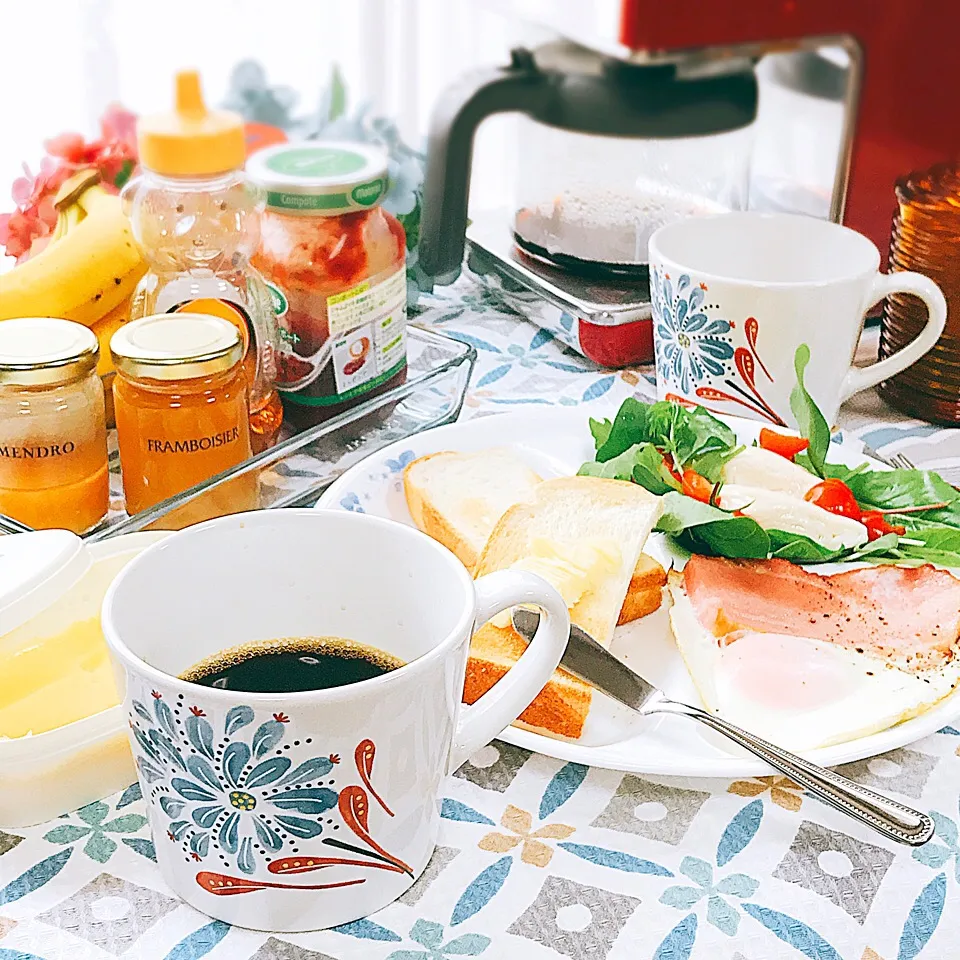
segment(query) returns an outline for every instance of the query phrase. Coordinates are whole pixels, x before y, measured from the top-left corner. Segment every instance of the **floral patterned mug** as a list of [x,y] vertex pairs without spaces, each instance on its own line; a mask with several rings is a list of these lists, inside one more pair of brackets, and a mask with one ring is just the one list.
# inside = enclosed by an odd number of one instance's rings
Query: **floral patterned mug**
[[[927,277],[913,272],[878,273],[880,253],[867,238],[841,225],[808,217],[783,214],[732,213],[717,216],[691,218],[661,227],[650,239],[649,254],[658,396],[784,426],[797,426],[790,409],[790,394],[797,380],[794,363],[798,346],[806,343],[811,351],[804,384],[830,424],[834,423],[840,404],[850,396],[900,372],[929,351],[943,333],[947,306],[939,287]],[[861,369],[852,366],[866,311],[888,294],[905,291],[921,298],[928,310],[927,323],[912,342],[888,358]]]
[[[170,888],[199,911],[232,924],[280,933],[319,929],[363,918],[394,901],[419,877],[433,852],[439,824],[438,795],[443,778],[516,718],[546,683],[562,656],[570,626],[566,606],[548,583],[528,573],[505,571],[474,581],[453,555],[417,530],[386,520],[340,511],[278,510],[220,518],[180,532],[147,549],[122,571],[103,600],[103,629],[124,685],[131,740],[163,875]],[[326,635],[344,637],[380,648],[405,662],[399,669],[349,686],[286,694],[243,693],[198,685],[177,679],[192,664],[228,648],[254,640]],[[472,707],[460,709],[469,641],[475,625],[518,603],[535,603],[545,611],[544,625],[514,668]]]

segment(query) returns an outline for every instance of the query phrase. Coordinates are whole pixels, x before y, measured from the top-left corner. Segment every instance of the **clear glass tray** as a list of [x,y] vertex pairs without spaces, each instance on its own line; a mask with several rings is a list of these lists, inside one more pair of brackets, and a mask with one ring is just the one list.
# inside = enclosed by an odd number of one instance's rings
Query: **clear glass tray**
[[[111,508],[105,520],[85,537],[88,543],[146,529],[177,529],[211,517],[249,510],[311,505],[338,476],[355,463],[389,443],[455,420],[459,415],[476,358],[475,348],[446,336],[412,325],[408,326],[408,378],[405,383],[324,423],[283,439],[276,445],[238,466],[130,518],[124,511],[119,461],[114,435],[110,438]],[[3,524],[11,533],[21,526]]]

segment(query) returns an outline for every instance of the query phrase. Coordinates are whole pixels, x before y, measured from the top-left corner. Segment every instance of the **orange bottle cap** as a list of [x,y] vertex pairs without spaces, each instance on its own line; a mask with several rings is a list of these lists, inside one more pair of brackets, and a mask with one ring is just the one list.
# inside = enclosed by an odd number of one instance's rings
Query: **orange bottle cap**
[[229,111],[209,110],[203,100],[198,71],[183,71],[176,74],[175,111],[145,116],[139,119],[137,128],[140,162],[145,168],[163,175],[178,176],[201,176],[218,174],[241,168],[245,162],[246,150],[243,120],[240,115]]

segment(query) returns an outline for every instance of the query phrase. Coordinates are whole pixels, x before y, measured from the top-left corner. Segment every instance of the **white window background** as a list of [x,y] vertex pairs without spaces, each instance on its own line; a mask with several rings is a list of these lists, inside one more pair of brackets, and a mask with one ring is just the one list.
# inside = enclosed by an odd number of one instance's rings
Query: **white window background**
[[[543,31],[523,25],[509,14],[510,3],[493,0],[143,0],[44,0],[41,17],[34,4],[0,0],[0,34],[5,38],[6,90],[0,109],[0,211],[13,209],[8,192],[24,161],[36,172],[44,139],[72,129],[94,137],[99,116],[109,102],[118,101],[138,114],[170,108],[176,69],[199,68],[208,104],[219,104],[226,96],[231,71],[242,59],[255,59],[265,67],[270,85],[286,84],[300,93],[299,113],[315,107],[336,63],[345,79],[350,110],[369,101],[374,113],[394,118],[408,144],[423,147],[432,106],[443,87],[470,70],[507,62],[510,46],[537,41]],[[511,118],[496,118],[485,124],[477,143],[473,195],[484,207],[506,203],[512,159]]]

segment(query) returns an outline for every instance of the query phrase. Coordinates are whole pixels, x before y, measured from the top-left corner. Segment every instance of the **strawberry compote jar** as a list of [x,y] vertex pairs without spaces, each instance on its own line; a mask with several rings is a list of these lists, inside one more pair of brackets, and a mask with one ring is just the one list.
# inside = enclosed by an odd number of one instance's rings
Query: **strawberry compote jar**
[[319,423],[404,381],[406,374],[406,310],[405,235],[402,225],[379,205],[388,188],[387,153],[372,145],[343,142],[287,143],[262,150],[248,159],[247,174],[267,191],[267,206],[262,218],[260,247],[253,261],[272,289],[280,332],[277,384],[288,420],[301,428]]

